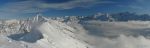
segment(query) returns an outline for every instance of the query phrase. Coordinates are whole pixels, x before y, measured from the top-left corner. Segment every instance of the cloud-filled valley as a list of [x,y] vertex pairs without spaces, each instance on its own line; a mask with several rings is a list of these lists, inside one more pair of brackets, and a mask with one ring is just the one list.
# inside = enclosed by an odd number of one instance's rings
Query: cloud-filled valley
[[[10,47],[17,48],[26,48],[24,47],[33,48],[54,48],[52,47],[64,48],[69,47],[74,48],[78,47],[79,48],[149,48],[150,46],[150,25],[150,21],[111,21],[107,20],[109,21],[95,20],[90,18],[84,17],[81,18],[77,16],[64,17],[60,17],[48,18],[41,16],[38,15],[35,17],[24,20],[2,20],[0,23],[0,27],[1,37],[0,41],[4,42],[6,44],[0,45],[1,46],[2,46],[10,48]],[[4,46],[6,45],[11,45],[9,46]],[[86,18],[86,20],[82,19],[85,18]],[[13,45],[14,44],[16,45]],[[20,45],[22,46],[19,46]]]
[[149,48],[150,46],[150,41],[149,34],[150,36],[150,32],[149,28],[150,30],[149,24],[150,22],[148,21],[137,21],[121,22],[107,22],[103,21],[105,22],[101,21],[85,21],[87,22],[83,24],[83,26],[86,31],[86,33],[85,34],[81,33],[81,35],[85,36],[84,37],[80,39],[86,40],[84,41],[94,46],[94,48]]

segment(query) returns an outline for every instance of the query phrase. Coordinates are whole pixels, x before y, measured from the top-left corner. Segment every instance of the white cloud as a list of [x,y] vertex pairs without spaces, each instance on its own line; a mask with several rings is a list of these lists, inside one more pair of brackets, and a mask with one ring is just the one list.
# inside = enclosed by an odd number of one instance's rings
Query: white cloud
[[94,48],[150,48],[150,40],[145,38],[142,36],[137,37],[127,36],[121,35],[117,38],[109,39],[110,38],[97,37],[96,40],[94,40],[92,41],[94,46],[96,47]]
[[[121,22],[110,22],[94,21],[88,21],[88,23],[83,26],[86,26],[85,29],[87,32],[83,33],[83,32],[76,34],[80,37],[79,38],[85,41],[91,45],[93,45],[94,48],[150,48],[150,43],[149,34],[148,36],[150,29],[149,31],[150,26],[149,21],[137,21]],[[92,34],[88,32],[93,32],[91,33],[95,32],[95,34]],[[101,35],[102,36],[97,36],[97,34]],[[79,29],[81,27],[80,25]],[[138,36],[133,36],[136,35]],[[83,28],[82,30],[84,30]],[[81,34],[81,38],[80,36]],[[90,23],[92,24],[89,24]],[[93,31],[90,31],[91,30]]]
[[33,4],[37,4],[32,1],[21,1],[23,2],[18,2],[8,3],[2,6],[0,10],[1,12],[12,13],[29,13],[38,12],[35,10],[37,9],[33,7],[37,7]]
[[61,10],[64,9],[70,9],[78,7],[86,7],[84,8],[89,7],[96,4],[111,3],[115,3],[110,1],[105,1],[91,0],[74,0],[66,2],[60,3],[47,3],[36,0],[26,0],[28,1],[24,1],[16,2],[6,3],[5,5],[1,6],[0,12],[13,13],[34,13],[38,12],[37,9],[38,8],[42,9],[40,10],[41,12],[45,10],[43,9],[50,9],[48,8]]
[[49,3],[44,3],[40,5],[44,8],[49,8],[62,9],[70,9],[78,7],[89,7],[93,5],[107,3],[114,3],[116,2],[109,1],[105,1],[91,0],[73,0],[73,1],[62,3],[51,3],[53,4]]

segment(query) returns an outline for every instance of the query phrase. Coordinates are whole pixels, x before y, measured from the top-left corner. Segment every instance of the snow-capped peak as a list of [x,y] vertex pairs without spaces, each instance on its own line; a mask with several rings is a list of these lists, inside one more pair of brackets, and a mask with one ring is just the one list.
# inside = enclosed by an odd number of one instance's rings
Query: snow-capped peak
[[34,17],[32,18],[34,19],[30,19],[34,22],[37,22],[48,21],[48,18],[45,17],[39,14],[38,14]]
[[[12,40],[11,41],[14,41],[19,44],[19,43],[24,44],[26,45],[22,47],[21,45],[17,45],[20,46],[16,48],[24,48],[28,46],[32,48],[89,48],[89,45],[83,41],[76,38],[75,37],[76,34],[72,33],[76,31],[76,30],[65,23],[63,22],[57,21],[59,20],[49,19],[39,14],[37,16],[30,18],[29,18],[26,20],[18,21],[20,22],[15,25],[17,26],[13,25],[12,28],[14,29],[11,29],[16,31],[12,31],[8,28],[11,28],[9,26],[10,26],[12,25],[8,25],[8,27],[7,26],[6,24],[6,28],[5,26],[4,31],[7,29],[8,31],[10,30],[10,32],[9,32],[5,31],[8,33],[6,34],[11,34],[9,35],[7,35],[8,38]],[[77,20],[77,18],[75,17],[70,17],[70,19],[74,21],[75,20]],[[14,48],[15,45],[13,46],[9,46],[12,47]],[[31,47],[33,46],[34,46],[34,45],[38,47]],[[15,33],[12,32],[17,32]],[[12,22],[11,20],[10,22]],[[12,34],[10,33],[14,33]],[[13,43],[15,42],[11,42]],[[37,46],[41,46],[39,47]],[[3,28],[3,25],[2,26]],[[14,28],[15,27],[17,28]]]
[[97,13],[93,16],[96,18],[98,16],[106,15],[104,14],[99,12],[100,13]]

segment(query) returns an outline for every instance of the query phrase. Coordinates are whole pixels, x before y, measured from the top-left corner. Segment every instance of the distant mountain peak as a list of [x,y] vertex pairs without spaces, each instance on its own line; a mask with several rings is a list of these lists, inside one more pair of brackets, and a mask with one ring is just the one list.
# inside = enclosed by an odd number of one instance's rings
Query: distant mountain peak
[[47,21],[49,19],[45,17],[40,14],[38,14],[34,17],[32,17],[34,18],[30,20],[33,20],[35,22]]

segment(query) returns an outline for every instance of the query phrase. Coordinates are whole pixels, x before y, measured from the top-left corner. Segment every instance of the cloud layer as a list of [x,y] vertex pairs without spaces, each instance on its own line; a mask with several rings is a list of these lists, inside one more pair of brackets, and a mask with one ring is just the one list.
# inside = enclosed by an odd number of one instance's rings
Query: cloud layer
[[[87,21],[87,23],[85,24],[83,24],[83,26],[85,29],[86,30],[85,33],[81,32],[80,34],[79,32],[77,36],[81,35],[81,37],[78,37],[91,45],[93,45],[93,48],[150,48],[150,40],[149,38],[150,36],[149,37],[150,32],[149,34],[150,29],[149,31],[150,26],[149,21],[137,21],[121,22],[110,22],[94,21]],[[82,26],[78,27],[81,28],[81,27]],[[83,31],[85,30],[83,29],[82,29]]]
[[145,38],[142,36],[137,37],[127,36],[121,35],[118,37],[113,39],[105,38],[98,37],[94,40],[93,41],[92,39],[93,43],[92,45],[96,47],[93,48],[150,48],[150,40]]
[[[89,7],[96,4],[111,3],[115,3],[111,1],[105,1],[91,0],[71,0],[66,2],[58,3],[52,3],[49,1],[51,3],[49,3],[44,0],[43,1],[41,0],[23,0],[25,1],[20,1],[8,3],[5,4],[1,7],[0,12],[4,12],[15,13],[32,13],[39,12],[40,9],[41,13],[43,11],[46,9],[58,9],[56,10],[70,9],[78,7],[83,7],[84,8]],[[37,10],[38,7],[39,10]]]

